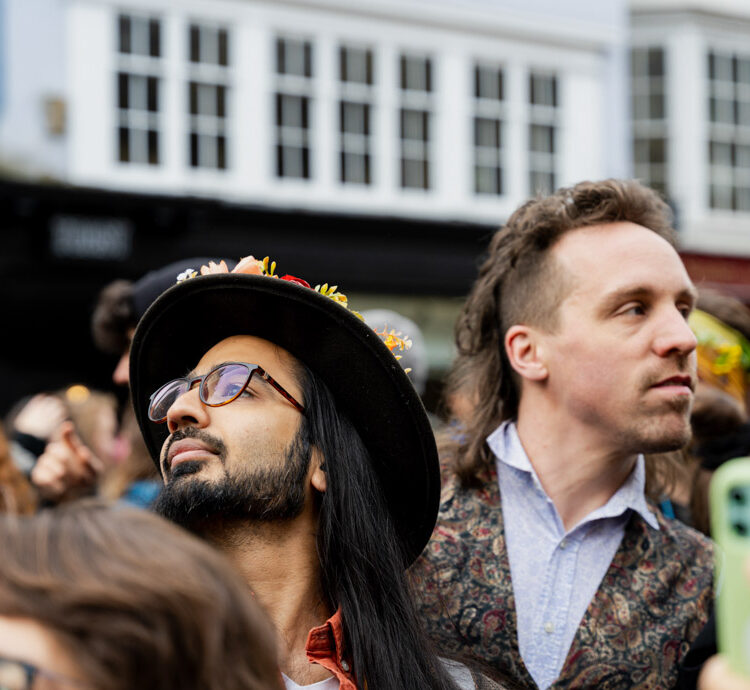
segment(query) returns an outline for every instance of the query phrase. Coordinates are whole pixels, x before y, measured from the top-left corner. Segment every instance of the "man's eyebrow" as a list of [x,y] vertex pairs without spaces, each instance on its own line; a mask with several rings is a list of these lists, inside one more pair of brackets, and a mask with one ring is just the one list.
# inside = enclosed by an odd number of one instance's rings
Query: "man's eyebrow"
[[[191,379],[197,377],[196,369],[190,369],[184,376],[183,378]],[[206,373],[220,366],[228,364],[236,362],[225,361],[215,364],[210,367]]]
[[[605,296],[600,309],[601,313],[608,313],[622,304],[630,300],[652,298],[656,291],[652,287],[644,285],[637,285],[614,290]],[[678,292],[677,299],[687,301],[693,307],[697,300],[697,291],[695,287],[691,285]]]
[[654,290],[646,286],[631,286],[615,290],[605,295],[600,307],[600,311],[604,313],[608,313],[622,304],[633,299],[646,298],[654,294]]
[[[235,364],[238,362],[236,360],[226,361],[220,362],[213,365],[206,373],[215,369],[215,368],[229,364]],[[270,388],[271,386],[262,376],[256,375],[251,378],[251,383],[255,382],[260,381],[266,386]],[[183,378],[190,379],[196,378],[196,369],[192,369],[187,372]]]

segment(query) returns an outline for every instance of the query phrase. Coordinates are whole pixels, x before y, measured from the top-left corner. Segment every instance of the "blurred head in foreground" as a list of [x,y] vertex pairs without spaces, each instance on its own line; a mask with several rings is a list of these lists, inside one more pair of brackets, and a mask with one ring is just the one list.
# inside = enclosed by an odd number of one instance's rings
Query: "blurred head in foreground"
[[166,688],[213,690],[281,689],[272,630],[240,577],[213,549],[155,515],[132,509],[112,509],[98,502],[81,502],[66,508],[44,512],[29,518],[6,517],[0,520],[0,671],[0,687],[21,690],[42,687],[82,687],[100,690],[162,690]]

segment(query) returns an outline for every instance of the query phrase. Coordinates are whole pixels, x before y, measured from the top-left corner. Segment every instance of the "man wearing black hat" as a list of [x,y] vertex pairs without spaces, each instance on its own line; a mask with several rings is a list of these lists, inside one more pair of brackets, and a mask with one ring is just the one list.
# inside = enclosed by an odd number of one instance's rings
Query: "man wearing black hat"
[[216,544],[236,563],[275,623],[281,639],[280,660],[287,687],[398,689],[476,687],[468,669],[439,663],[425,640],[405,585],[404,570],[426,545],[435,521],[439,497],[439,473],[435,445],[423,406],[392,352],[356,314],[348,310],[344,295],[327,286],[314,290],[301,278],[274,276],[274,265],[247,257],[231,273],[213,264],[198,275],[190,274],[151,305],[135,332],[131,353],[131,385],[136,414],[148,446],[163,475],[164,485],[156,510]]

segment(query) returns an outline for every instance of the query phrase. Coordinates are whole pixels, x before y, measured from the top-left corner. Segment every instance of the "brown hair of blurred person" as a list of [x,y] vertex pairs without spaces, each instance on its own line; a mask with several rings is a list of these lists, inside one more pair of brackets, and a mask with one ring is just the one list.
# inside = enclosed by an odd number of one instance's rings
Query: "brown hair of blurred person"
[[750,341],[750,311],[746,305],[738,299],[715,290],[700,287],[696,307],[712,315],[727,325],[741,333],[746,338]]
[[127,280],[116,280],[105,287],[101,292],[92,316],[92,333],[96,346],[105,352],[119,356],[128,351],[130,344],[128,332],[135,327],[137,319],[132,301],[132,282]]
[[10,452],[10,448],[2,428],[0,425],[0,512],[26,515],[35,513],[37,503],[35,493],[27,480],[15,465]]
[[557,327],[559,307],[571,288],[567,276],[549,251],[566,233],[580,228],[628,221],[648,228],[674,245],[675,233],[671,225],[671,210],[658,194],[634,180],[610,180],[585,182],[560,190],[550,196],[530,200],[513,213],[503,228],[493,236],[476,282],[459,316],[456,326],[456,341],[459,353],[454,367],[465,371],[466,380],[473,382],[473,390],[463,391],[466,398],[477,400],[467,432],[456,444],[452,452],[456,471],[465,486],[475,485],[478,471],[495,461],[485,439],[501,421],[516,417],[519,400],[519,382],[507,358],[504,343],[505,332],[514,324],[526,324],[552,331]]
[[135,509],[109,507],[97,501],[85,501],[54,511],[45,511],[31,518],[0,518],[0,616],[33,621],[43,627],[72,659],[91,688],[98,690],[163,690],[168,687],[183,690],[282,690],[281,677],[277,666],[274,633],[242,579],[219,553],[189,534],[153,514]]

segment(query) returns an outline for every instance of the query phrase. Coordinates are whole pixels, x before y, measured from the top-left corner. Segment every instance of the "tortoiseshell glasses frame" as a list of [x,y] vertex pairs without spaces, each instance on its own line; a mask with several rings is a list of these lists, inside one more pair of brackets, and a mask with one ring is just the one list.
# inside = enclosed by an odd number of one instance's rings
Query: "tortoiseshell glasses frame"
[[255,373],[266,381],[296,409],[304,415],[305,409],[301,404],[259,365],[245,362],[226,362],[218,365],[202,376],[177,378],[166,383],[150,396],[148,411],[149,419],[156,423],[166,422],[168,410],[177,399],[192,389],[195,384],[200,382],[199,397],[202,403],[210,407],[218,407],[231,403],[245,391]]

